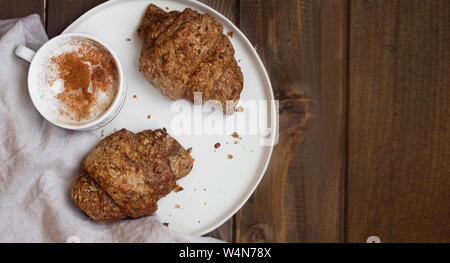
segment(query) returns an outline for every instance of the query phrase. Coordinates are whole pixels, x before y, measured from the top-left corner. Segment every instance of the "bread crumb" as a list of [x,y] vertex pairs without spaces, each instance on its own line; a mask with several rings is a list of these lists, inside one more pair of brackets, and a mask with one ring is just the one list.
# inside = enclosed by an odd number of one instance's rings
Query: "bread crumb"
[[151,114],[150,113],[147,117],[147,119],[150,119],[151,118]]
[[234,144],[238,144],[238,141],[234,141]]
[[166,6],[165,9],[168,10],[170,9]]
[[198,220],[197,223],[200,224],[200,220]]
[[206,191],[206,188],[203,188],[203,191]]
[[169,223],[165,222],[162,224],[167,227],[168,227]]
[[228,159],[233,159],[233,155],[229,154],[228,155]]
[[104,137],[104,130],[101,130],[101,137]]
[[125,39],[127,42],[131,42],[131,38],[127,38]]
[[207,202],[204,202],[204,206],[208,205],[207,204]]
[[176,204],[174,208],[178,209],[182,207],[178,204]]
[[177,183],[174,189],[174,192],[178,193],[179,192],[184,190],[184,188],[178,184]]
[[137,95],[133,95],[133,98],[136,99],[137,97]]
[[231,38],[233,38],[234,33],[231,31],[226,34]]
[[217,149],[222,145],[220,143],[216,143],[214,146],[215,149]]
[[213,151],[216,152],[216,150]]
[[234,132],[230,135],[234,138],[239,138],[239,134],[236,132]]
[[239,112],[244,112],[244,108],[241,106],[239,106],[236,111]]

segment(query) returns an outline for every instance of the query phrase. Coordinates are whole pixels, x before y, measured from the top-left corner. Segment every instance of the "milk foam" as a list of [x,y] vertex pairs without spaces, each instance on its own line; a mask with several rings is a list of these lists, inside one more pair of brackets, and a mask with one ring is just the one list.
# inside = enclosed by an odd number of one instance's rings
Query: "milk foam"
[[[101,89],[97,89],[96,99],[96,103],[91,106],[90,115],[81,120],[77,120],[74,113],[62,102],[57,97],[57,95],[65,91],[64,80],[58,78],[58,69],[56,64],[52,62],[52,58],[74,51],[78,52],[82,46],[82,43],[86,44],[88,42],[76,40],[65,43],[54,49],[43,59],[43,64],[40,68],[41,70],[38,74],[38,94],[42,102],[42,110],[44,115],[54,122],[58,123],[74,125],[81,125],[98,119],[110,106],[116,95],[118,87],[118,80],[113,78],[113,76],[109,76],[110,82],[106,92]],[[102,67],[98,64],[92,66],[90,62],[84,62],[89,68],[91,75],[95,67]],[[88,92],[92,93],[93,91],[92,82],[90,80]],[[97,47],[89,43],[89,46],[99,49],[101,47]]]

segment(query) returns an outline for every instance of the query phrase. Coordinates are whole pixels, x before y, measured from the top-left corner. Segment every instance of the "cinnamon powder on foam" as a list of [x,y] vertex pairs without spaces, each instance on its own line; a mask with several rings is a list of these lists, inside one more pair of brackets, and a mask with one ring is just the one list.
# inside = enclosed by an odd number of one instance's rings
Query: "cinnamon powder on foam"
[[66,112],[61,109],[59,110],[60,114],[70,115],[75,121],[81,121],[89,118],[92,114],[92,109],[94,105],[98,104],[99,91],[102,91],[110,97],[110,102],[105,105],[96,114],[99,115],[105,111],[109,106],[116,92],[115,82],[117,81],[118,75],[117,68],[111,56],[91,42],[77,41],[79,48],[62,54],[51,59],[51,63],[55,65],[57,72],[56,77],[51,77],[46,80],[51,87],[58,78],[64,80],[64,90],[55,97],[65,106]]

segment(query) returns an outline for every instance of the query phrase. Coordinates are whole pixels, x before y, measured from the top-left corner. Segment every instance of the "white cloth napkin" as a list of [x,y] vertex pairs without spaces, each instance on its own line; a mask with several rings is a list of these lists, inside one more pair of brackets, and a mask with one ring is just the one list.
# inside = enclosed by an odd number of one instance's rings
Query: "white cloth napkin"
[[56,127],[41,117],[32,104],[27,89],[27,72],[29,64],[14,55],[15,47],[20,44],[36,50],[48,40],[38,14],[19,19],[0,20],[0,242],[212,242],[219,241],[214,239],[191,236],[171,232],[159,222],[157,216],[148,216],[143,218],[108,224],[100,224],[90,221],[72,201],[68,191],[79,172],[81,159],[98,143],[98,138],[88,132],[73,132]]

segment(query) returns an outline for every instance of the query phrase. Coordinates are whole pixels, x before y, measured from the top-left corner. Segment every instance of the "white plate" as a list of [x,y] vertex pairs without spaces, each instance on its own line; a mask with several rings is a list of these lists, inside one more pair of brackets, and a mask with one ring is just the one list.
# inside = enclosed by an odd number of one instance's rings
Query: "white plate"
[[[249,100],[258,100],[273,101],[273,93],[268,75],[261,61],[250,42],[228,19],[209,7],[199,2],[187,0],[161,0],[157,1],[139,0],[124,1],[120,0],[113,0],[100,5],[87,12],[68,27],[63,33],[72,32],[81,32],[93,35],[103,40],[116,52],[122,65],[128,84],[128,93],[124,107],[116,118],[106,126],[93,133],[101,137],[102,129],[105,136],[124,127],[135,132],[147,129],[165,128],[184,146],[193,148],[192,154],[195,159],[194,168],[189,175],[178,182],[185,190],[177,193],[173,192],[159,202],[158,215],[162,222],[167,222],[172,230],[190,234],[201,235],[213,230],[230,218],[245,202],[253,192],[263,176],[269,162],[273,147],[260,145],[263,135],[241,135],[241,140],[230,137],[233,130],[221,135],[176,135],[171,128],[171,122],[178,114],[170,111],[173,101],[162,96],[158,90],[152,87],[138,71],[137,63],[141,44],[135,32],[142,16],[149,4],[153,3],[164,9],[181,11],[188,7],[203,13],[209,13],[224,25],[224,32],[233,32],[232,43],[236,51],[235,57],[239,61],[244,77],[244,87],[241,97],[241,104]],[[266,114],[260,114],[260,118],[269,126],[276,112],[276,107],[271,104]],[[214,146],[218,141],[222,146],[214,152]],[[236,113],[232,116],[247,115],[245,111]],[[224,122],[231,121],[233,117],[227,117]],[[271,136],[271,143],[275,142],[275,136]],[[233,159],[227,158],[228,154],[233,155]],[[151,113],[151,119],[146,118]],[[132,41],[125,41],[128,37]]]

